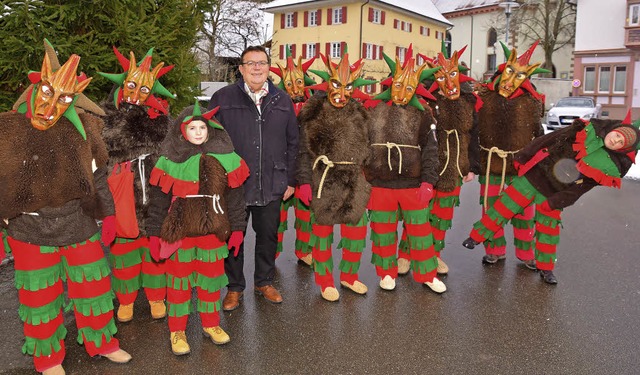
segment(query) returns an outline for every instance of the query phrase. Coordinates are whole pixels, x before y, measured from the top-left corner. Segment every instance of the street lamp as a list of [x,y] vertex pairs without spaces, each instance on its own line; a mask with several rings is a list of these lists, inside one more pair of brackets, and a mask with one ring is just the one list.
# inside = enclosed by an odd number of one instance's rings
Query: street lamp
[[501,8],[505,8],[506,26],[505,37],[505,41],[506,45],[509,45],[509,31],[510,25],[509,25],[511,13],[512,13],[512,10],[520,6],[520,4],[514,1],[504,1],[498,4]]

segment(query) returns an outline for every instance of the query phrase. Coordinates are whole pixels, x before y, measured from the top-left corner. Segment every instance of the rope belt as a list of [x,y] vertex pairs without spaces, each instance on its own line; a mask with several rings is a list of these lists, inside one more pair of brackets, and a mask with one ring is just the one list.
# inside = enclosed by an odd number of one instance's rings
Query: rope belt
[[401,147],[413,148],[421,151],[421,147],[418,145],[410,145],[398,144],[391,142],[387,142],[385,143],[373,143],[372,146],[383,146],[387,147],[388,151],[388,163],[390,170],[392,170],[391,157],[391,151],[394,147],[398,151],[399,157],[399,161],[398,174],[401,174],[402,168],[402,154]]
[[138,170],[141,182],[142,192],[143,197],[142,198],[142,203],[143,205],[147,203],[148,199],[146,189],[145,165],[144,161],[146,157],[152,155],[150,154],[143,154],[132,160],[130,161],[133,162],[137,161],[138,163]]
[[328,159],[327,155],[321,155],[316,158],[312,168],[314,171],[319,161],[322,161],[326,166],[322,175],[318,190],[317,199],[321,198],[321,195],[324,182],[329,169],[337,165],[353,165],[356,163],[346,161],[334,162]]
[[508,151],[502,150],[495,146],[488,149],[480,145],[481,149],[489,153],[488,158],[486,172],[486,179],[484,193],[484,207],[486,211],[488,204],[488,199],[489,179],[492,155],[495,153],[498,157],[502,158],[502,167],[500,187],[501,192],[504,186],[506,173],[507,163],[506,156],[512,155],[518,152],[520,150],[512,151]]
[[221,206],[219,200],[220,202],[220,195],[216,194],[212,195],[198,194],[194,194],[196,195],[186,195],[185,198],[211,198],[212,200],[212,205],[213,209],[216,214],[224,214],[224,211]]
[[447,136],[446,139],[446,155],[447,157],[446,162],[442,170],[438,175],[442,175],[445,171],[449,163],[450,159],[450,152],[449,135],[453,133],[455,135],[456,143],[456,168],[460,177],[464,177],[460,169],[459,163],[460,153],[460,143],[459,134],[456,128],[451,130],[445,130]]

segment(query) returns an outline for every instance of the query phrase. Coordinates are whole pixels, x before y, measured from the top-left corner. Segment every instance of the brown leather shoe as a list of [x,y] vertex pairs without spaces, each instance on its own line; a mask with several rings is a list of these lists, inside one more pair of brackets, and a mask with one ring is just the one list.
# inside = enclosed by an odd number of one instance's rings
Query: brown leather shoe
[[228,291],[224,299],[222,304],[224,312],[225,311],[230,311],[234,310],[238,308],[240,304],[240,299],[242,298],[243,292],[229,291]]
[[255,293],[261,295],[270,302],[275,303],[281,303],[283,300],[281,295],[277,289],[271,285],[266,285],[261,287],[255,286]]

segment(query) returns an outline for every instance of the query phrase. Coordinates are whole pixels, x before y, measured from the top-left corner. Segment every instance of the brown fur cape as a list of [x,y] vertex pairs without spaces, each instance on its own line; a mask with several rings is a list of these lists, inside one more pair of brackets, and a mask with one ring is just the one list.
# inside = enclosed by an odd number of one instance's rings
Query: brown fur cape
[[[324,94],[320,93],[313,96],[306,103],[298,117],[302,130],[300,140],[300,148],[298,170],[298,184],[311,184],[313,195],[310,206],[318,224],[329,225],[344,223],[356,224],[365,212],[370,193],[371,187],[364,177],[363,168],[369,152],[369,136],[366,124],[370,120],[367,111],[353,99],[344,108],[337,108],[331,105]],[[320,155],[325,155],[331,162],[353,162],[353,165],[336,165],[328,171],[323,185],[321,198],[317,197],[320,181],[326,166],[320,161],[313,170],[313,164]]]
[[[544,133],[541,123],[541,118],[543,114],[543,104],[527,92],[517,97],[510,99],[504,98],[495,91],[491,91],[485,86],[481,86],[478,94],[483,101],[483,105],[479,112],[479,141],[481,148],[481,176],[486,173],[489,152],[485,150],[495,146],[504,151],[519,151],[535,138]],[[500,175],[503,163],[501,158],[493,154],[489,173]],[[507,157],[506,167],[506,175],[515,175],[516,171],[513,165],[513,153]]]
[[100,219],[105,215],[96,198],[96,190],[92,165],[93,160],[97,168],[106,167],[108,155],[100,134],[102,127],[102,120],[87,113],[80,113],[79,116],[86,132],[87,139],[85,141],[70,121],[63,117],[48,130],[42,131],[35,129],[25,115],[15,112],[0,113],[0,153],[2,160],[0,170],[0,218],[13,218],[24,212],[34,212],[46,207],[60,207],[72,200],[80,199],[84,210],[88,215]]

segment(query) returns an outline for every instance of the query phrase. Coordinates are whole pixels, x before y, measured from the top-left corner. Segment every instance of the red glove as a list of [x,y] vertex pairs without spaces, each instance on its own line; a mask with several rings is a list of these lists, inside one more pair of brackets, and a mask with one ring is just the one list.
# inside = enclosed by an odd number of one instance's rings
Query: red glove
[[155,236],[150,236],[149,239],[149,248],[150,254],[154,261],[158,262],[161,260],[160,255],[160,241],[159,237]]
[[426,182],[422,182],[418,191],[418,200],[421,206],[422,206],[426,207],[433,196],[433,185],[430,184]]
[[116,223],[114,214],[104,218],[102,222],[102,226],[101,241],[104,246],[108,246],[115,240],[116,234]]
[[312,199],[312,192],[310,184],[302,184],[304,185],[300,185],[299,192],[299,198],[305,205],[309,206]]
[[240,249],[240,245],[242,244],[244,237],[244,235],[242,231],[233,231],[228,241],[228,249],[230,250],[234,249],[233,256],[237,257],[238,254]]

